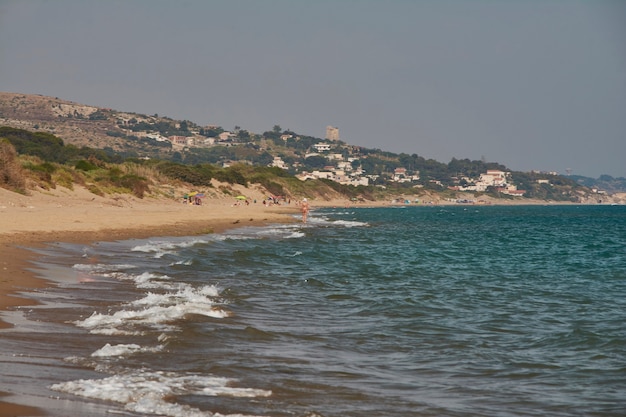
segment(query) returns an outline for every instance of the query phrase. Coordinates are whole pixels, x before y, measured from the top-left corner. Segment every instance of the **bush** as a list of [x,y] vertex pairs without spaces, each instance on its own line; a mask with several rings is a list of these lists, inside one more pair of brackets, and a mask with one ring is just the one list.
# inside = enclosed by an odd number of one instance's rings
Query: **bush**
[[89,184],[88,186],[87,184],[87,189],[92,193],[101,197],[104,197],[105,194],[104,193],[101,189],[94,184]]
[[261,184],[266,188],[266,190],[275,196],[286,196],[286,193],[284,187],[280,184],[276,182],[272,181],[268,181],[266,182]]
[[144,178],[135,175],[130,174],[122,176],[118,181],[118,184],[124,188],[129,189],[135,196],[139,198],[143,198],[146,192],[149,192],[149,188],[148,181]]
[[90,162],[85,160],[79,160],[75,165],[75,169],[87,172],[92,171],[98,169],[98,167]]
[[200,186],[206,186],[211,184],[212,174],[211,170],[204,166],[189,167],[185,165],[168,162],[156,167],[162,174],[171,179],[187,182],[193,185]]
[[226,168],[217,172],[215,178],[222,182],[226,182],[230,184],[238,184],[242,185],[247,186],[247,181],[243,174],[238,170],[234,168],[230,167],[231,168]]
[[52,178],[52,174],[56,169],[51,163],[45,162],[40,164],[29,161],[24,164],[23,167],[32,173],[31,177],[41,186],[46,189],[50,188],[56,188]]
[[53,188],[55,188],[54,184],[57,184],[66,188],[70,190],[74,190],[74,183],[75,179],[71,172],[64,169],[60,169],[55,172],[52,176]]
[[7,139],[0,139],[0,186],[16,191],[23,192],[25,189],[26,182],[23,169],[17,158],[17,153],[13,145]]

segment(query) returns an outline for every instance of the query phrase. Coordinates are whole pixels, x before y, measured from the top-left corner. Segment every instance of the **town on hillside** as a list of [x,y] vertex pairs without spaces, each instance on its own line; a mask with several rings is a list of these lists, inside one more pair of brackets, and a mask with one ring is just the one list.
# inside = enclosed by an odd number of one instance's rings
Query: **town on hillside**
[[513,171],[498,163],[483,160],[455,159],[446,164],[414,154],[399,154],[350,145],[341,139],[339,128],[327,125],[324,138],[302,135],[275,125],[272,129],[262,133],[252,133],[236,125],[232,131],[216,125],[201,126],[186,120],[179,121],[157,115],[145,115],[83,105],[50,97],[9,93],[0,93],[0,125],[53,133],[68,143],[98,148],[132,158],[158,158],[186,164],[212,163],[225,168],[237,163],[273,167],[283,170],[301,180],[326,180],[345,186],[428,190],[453,196],[458,193],[514,199],[525,198],[575,202],[606,201],[607,192],[598,187],[583,186],[571,177],[543,171],[521,172]]

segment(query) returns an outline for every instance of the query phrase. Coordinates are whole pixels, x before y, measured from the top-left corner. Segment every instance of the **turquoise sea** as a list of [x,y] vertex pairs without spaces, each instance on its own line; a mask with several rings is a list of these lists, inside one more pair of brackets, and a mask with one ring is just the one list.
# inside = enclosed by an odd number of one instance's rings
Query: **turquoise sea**
[[43,303],[6,313],[6,319],[20,324],[14,329],[0,331],[0,390],[16,394],[12,399],[38,406],[53,416],[273,416],[277,417],[532,416],[626,416],[626,206],[469,206],[445,207],[342,208],[313,210],[310,222],[235,229],[222,234],[95,243],[89,246],[58,243],[40,251],[41,259],[33,268],[58,284],[30,295]]

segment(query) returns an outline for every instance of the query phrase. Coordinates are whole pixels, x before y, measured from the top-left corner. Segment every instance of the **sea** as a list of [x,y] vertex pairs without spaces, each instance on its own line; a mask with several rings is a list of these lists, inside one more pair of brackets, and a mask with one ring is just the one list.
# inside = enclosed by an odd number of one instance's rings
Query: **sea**
[[312,210],[310,221],[237,228],[216,234],[100,242],[84,245],[57,242],[39,250],[32,270],[54,284],[27,294],[41,303],[4,312],[4,319],[18,325],[0,332],[0,390],[14,395],[4,400],[33,405],[54,416],[270,416],[274,417],[535,416],[626,416],[626,206],[553,205],[537,206],[424,206],[411,204],[380,208],[337,207]]

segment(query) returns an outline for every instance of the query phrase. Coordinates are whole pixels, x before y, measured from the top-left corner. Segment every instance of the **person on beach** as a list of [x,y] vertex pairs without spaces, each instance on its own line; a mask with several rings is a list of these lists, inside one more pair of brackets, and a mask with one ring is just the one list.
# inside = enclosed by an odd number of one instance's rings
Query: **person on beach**
[[309,204],[306,198],[305,197],[302,201],[300,209],[302,214],[302,222],[305,223],[307,222],[308,213],[310,208],[309,205]]

